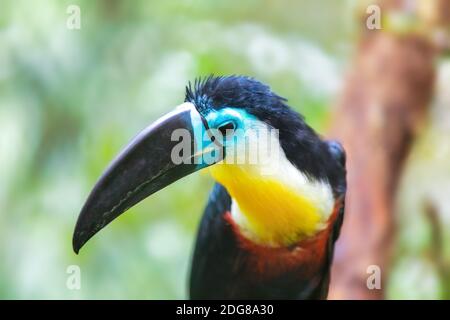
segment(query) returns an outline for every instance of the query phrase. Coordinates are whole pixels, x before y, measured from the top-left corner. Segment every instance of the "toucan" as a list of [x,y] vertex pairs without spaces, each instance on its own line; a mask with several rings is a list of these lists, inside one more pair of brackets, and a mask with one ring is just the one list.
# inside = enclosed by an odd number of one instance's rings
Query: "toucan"
[[101,229],[135,204],[179,179],[199,170],[209,171],[216,182],[210,194],[198,231],[191,267],[189,295],[191,299],[323,299],[327,298],[334,247],[343,222],[346,185],[345,153],[341,144],[333,140],[324,140],[306,123],[303,117],[288,106],[286,99],[276,94],[266,85],[249,76],[211,76],[195,80],[186,87],[185,101],[173,111],[162,117],[139,133],[114,159],[95,185],[83,207],[77,221],[73,237],[73,249],[77,253],[84,244]]

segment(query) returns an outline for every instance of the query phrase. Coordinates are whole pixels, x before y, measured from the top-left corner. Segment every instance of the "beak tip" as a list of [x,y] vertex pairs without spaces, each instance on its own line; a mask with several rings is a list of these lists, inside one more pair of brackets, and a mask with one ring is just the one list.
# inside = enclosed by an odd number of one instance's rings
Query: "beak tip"
[[74,253],[78,255],[79,253],[80,248],[81,250],[81,245],[80,245],[74,235],[72,246],[73,247],[73,251],[76,252]]
[[74,253],[78,255],[80,250],[80,247],[75,244],[73,244],[73,249]]
[[72,241],[72,247],[74,252],[78,255],[81,248],[82,248],[86,241],[81,236],[80,232],[77,230],[75,230]]

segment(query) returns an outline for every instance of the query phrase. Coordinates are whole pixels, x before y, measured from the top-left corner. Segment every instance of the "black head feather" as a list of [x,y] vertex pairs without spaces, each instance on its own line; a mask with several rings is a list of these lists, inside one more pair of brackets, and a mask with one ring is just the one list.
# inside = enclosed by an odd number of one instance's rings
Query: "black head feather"
[[270,87],[252,78],[243,76],[236,76],[220,77],[208,76],[210,77],[196,79],[193,84],[190,82],[186,88],[186,94],[185,101],[193,103],[201,114],[205,115],[209,110],[227,107],[244,108],[248,112],[263,120],[277,109],[280,111],[286,110],[285,99],[277,95],[271,91]]
[[[302,116],[290,108],[287,104],[287,100],[271,91],[270,87],[250,77],[233,75],[217,77],[211,76],[201,79],[196,79],[193,84],[189,83],[186,89],[185,101],[193,103],[201,115],[205,115],[210,111],[227,107],[242,108],[262,121],[279,130],[280,143],[288,159],[300,170],[311,178],[330,181],[335,191],[339,181],[330,180],[342,180],[335,177],[341,177],[342,167],[331,152],[327,142],[323,141],[305,122]],[[335,175],[338,170],[339,174]]]

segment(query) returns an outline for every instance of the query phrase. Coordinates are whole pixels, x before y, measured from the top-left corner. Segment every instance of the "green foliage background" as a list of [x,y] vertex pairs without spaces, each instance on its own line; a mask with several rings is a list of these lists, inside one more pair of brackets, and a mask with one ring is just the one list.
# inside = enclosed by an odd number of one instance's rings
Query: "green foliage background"
[[[76,256],[71,249],[71,236],[80,209],[91,187],[112,158],[138,131],[183,101],[185,84],[197,76],[239,74],[253,76],[271,85],[276,92],[289,99],[290,104],[303,114],[311,125],[322,133],[326,129],[329,109],[342,82],[346,62],[350,59],[355,36],[354,1],[331,0],[241,1],[174,0],[170,1],[114,1],[0,0],[0,288],[0,298],[16,299],[20,298],[114,298],[140,299],[186,298],[189,263],[196,230],[212,181],[207,175],[192,175],[156,194],[132,209],[100,233]],[[67,267],[71,265],[81,266],[82,290],[67,290]],[[66,27],[67,7],[72,4],[81,7],[81,30],[70,30]]]

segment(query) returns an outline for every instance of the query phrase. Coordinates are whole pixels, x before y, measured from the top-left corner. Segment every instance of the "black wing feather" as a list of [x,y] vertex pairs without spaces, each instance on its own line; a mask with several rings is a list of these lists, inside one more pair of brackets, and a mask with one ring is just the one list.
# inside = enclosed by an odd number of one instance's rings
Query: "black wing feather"
[[222,288],[226,287],[229,280],[230,266],[231,261],[225,257],[232,256],[234,240],[232,235],[223,218],[224,213],[230,210],[231,206],[231,198],[224,187],[219,184],[215,184],[208,200],[198,231],[197,239],[192,261],[190,281],[190,299],[207,299],[215,296],[224,298]]

